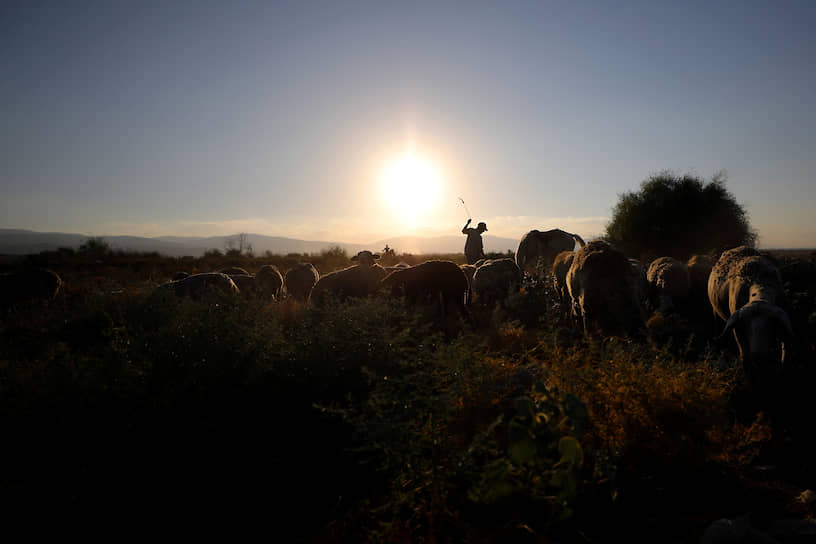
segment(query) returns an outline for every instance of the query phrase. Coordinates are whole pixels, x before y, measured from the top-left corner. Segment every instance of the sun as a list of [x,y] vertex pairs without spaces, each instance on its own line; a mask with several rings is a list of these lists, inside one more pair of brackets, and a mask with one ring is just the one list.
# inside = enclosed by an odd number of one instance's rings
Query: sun
[[384,201],[395,215],[404,222],[415,222],[433,210],[438,203],[441,191],[441,178],[436,168],[427,160],[412,153],[406,153],[394,159],[385,166],[380,177],[381,194]]

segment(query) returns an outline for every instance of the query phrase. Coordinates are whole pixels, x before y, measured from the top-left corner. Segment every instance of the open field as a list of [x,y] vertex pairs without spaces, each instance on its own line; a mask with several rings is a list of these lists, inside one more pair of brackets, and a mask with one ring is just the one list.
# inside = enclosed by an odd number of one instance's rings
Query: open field
[[[798,340],[792,364],[797,376],[776,413],[758,412],[746,390],[733,341],[689,323],[647,330],[640,339],[583,337],[559,310],[549,280],[535,275],[500,308],[474,308],[472,325],[452,315],[438,319],[426,308],[406,309],[401,300],[382,297],[329,304],[324,308],[303,307],[288,298],[278,302],[216,296],[196,301],[154,296],[154,287],[180,270],[203,272],[237,265],[254,272],[263,264],[275,264],[283,271],[297,261],[310,260],[322,274],[349,264],[346,253],[334,249],[320,255],[255,258],[240,255],[179,259],[155,255],[53,252],[24,259],[57,272],[66,284],[54,302],[33,301],[4,312],[0,324],[0,419],[4,440],[0,494],[4,511],[75,511],[139,522],[165,516],[182,524],[181,511],[194,513],[194,520],[241,520],[242,528],[260,524],[274,541],[493,542],[697,542],[710,522],[749,514],[752,525],[784,542],[812,542],[800,524],[816,515],[816,455],[812,418],[814,344],[813,291],[789,293]],[[775,253],[780,263],[811,253]],[[394,256],[415,265],[430,256]],[[461,254],[439,257],[464,262]]]

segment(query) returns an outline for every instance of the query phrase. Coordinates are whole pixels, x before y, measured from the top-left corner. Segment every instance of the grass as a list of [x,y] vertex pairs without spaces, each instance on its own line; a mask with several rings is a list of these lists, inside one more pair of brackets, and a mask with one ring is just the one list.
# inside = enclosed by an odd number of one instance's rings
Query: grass
[[[775,424],[744,402],[740,370],[727,346],[710,345],[707,350],[681,351],[657,339],[585,338],[575,333],[554,307],[548,282],[529,282],[500,309],[474,309],[476,326],[449,320],[439,322],[392,299],[371,298],[307,309],[289,300],[279,303],[215,297],[196,302],[152,295],[151,280],[177,269],[177,259],[113,255],[85,269],[82,261],[49,262],[67,281],[66,295],[46,307],[37,301],[4,313],[0,322],[0,417],[5,443],[0,491],[6,511],[29,508],[42,512],[67,508],[135,517],[146,508],[190,508],[219,517],[260,515],[276,540],[417,542],[460,541],[481,542],[522,541],[597,542],[645,539],[670,525],[678,541],[696,541],[710,521],[759,509],[777,515],[813,515],[811,508],[793,510],[786,501],[816,483],[806,466],[789,466],[784,457],[794,448],[815,450],[794,431]],[[757,466],[784,465],[772,478],[774,494],[753,476]],[[192,268],[248,264],[195,261]],[[342,266],[341,255],[326,255]]]

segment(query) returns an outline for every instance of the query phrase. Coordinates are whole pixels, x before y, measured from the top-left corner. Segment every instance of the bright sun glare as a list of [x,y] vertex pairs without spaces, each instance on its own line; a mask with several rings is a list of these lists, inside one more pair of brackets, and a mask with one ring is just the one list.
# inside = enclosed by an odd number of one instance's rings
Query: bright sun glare
[[396,216],[405,222],[414,222],[433,209],[439,200],[441,189],[441,179],[435,168],[426,160],[413,154],[405,154],[390,162],[383,171],[380,180],[382,196],[384,200]]

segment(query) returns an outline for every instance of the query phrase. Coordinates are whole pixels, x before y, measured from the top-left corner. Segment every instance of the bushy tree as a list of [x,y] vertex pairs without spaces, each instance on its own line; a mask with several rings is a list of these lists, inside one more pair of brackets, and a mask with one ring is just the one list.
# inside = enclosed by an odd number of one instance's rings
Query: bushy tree
[[83,254],[100,255],[109,254],[111,251],[111,245],[101,237],[91,237],[79,246],[78,251]]
[[607,239],[627,254],[634,257],[649,258],[660,256],[670,256],[684,260],[693,254],[708,253],[742,245],[754,246],[758,236],[751,227],[745,210],[726,189],[724,172],[717,174],[708,182],[687,174],[680,177],[667,170],[649,178],[642,183],[639,191],[623,193],[613,211],[612,219],[605,230]]

